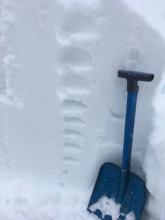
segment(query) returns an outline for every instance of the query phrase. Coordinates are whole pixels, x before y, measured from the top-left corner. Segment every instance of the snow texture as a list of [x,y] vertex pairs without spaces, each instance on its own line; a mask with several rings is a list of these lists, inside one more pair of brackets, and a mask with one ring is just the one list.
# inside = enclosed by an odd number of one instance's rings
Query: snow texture
[[163,214],[165,198],[165,189],[164,185],[165,179],[164,170],[165,152],[164,154],[165,149],[164,142],[165,141],[164,134],[165,114],[164,116],[165,108],[165,92],[164,87],[165,83],[165,79],[164,75],[162,81],[156,92],[156,94],[153,103],[153,105],[155,109],[154,124],[154,128],[151,134],[150,133],[150,138],[149,145],[148,145],[145,157],[144,169],[146,174],[147,182],[147,187],[149,191],[150,195],[150,198],[147,205],[148,207],[148,211],[149,219],[155,220],[162,219],[164,218]]
[[135,216],[133,212],[127,214],[126,217],[124,214],[120,213],[120,209],[121,205],[116,203],[114,200],[109,198],[105,196],[103,196],[99,201],[89,207],[90,211],[94,213],[96,210],[100,210],[102,214],[102,217],[104,220],[105,216],[111,216],[112,218],[112,220],[118,220],[118,219],[121,214],[123,218],[124,215],[126,220],[135,220]]
[[[164,186],[164,134],[164,89],[165,45],[162,30],[155,28],[155,18],[160,13],[158,9],[156,15],[150,13],[146,16],[144,11],[132,6],[130,0],[84,0],[34,0],[0,0],[0,7],[0,195],[0,220],[24,220],[28,219],[43,220],[80,220],[97,218],[88,214],[86,210],[87,202],[101,164],[106,161],[114,162],[120,165],[122,148],[126,97],[126,81],[117,78],[117,70],[124,68],[155,73],[155,80],[151,83],[140,83],[132,161],[132,170],[146,181],[149,195],[144,215],[144,220],[164,220],[165,191]],[[149,7],[141,3],[144,9]],[[158,20],[163,22],[163,16]],[[153,17],[153,21],[147,18]],[[131,213],[128,219],[132,218]],[[153,2],[150,7],[154,7]]]
[[114,200],[112,199],[110,199],[105,196],[103,196],[98,202],[94,204],[89,207],[90,211],[94,213],[96,210],[100,210],[102,213],[102,218],[105,218],[106,215],[108,215],[112,217],[112,220],[117,220],[119,218],[120,214],[120,204],[116,204]]
[[72,192],[66,191],[61,190],[57,187],[55,191],[50,185],[45,186],[39,181],[35,178],[25,176],[22,178],[15,178],[11,181],[8,177],[4,177],[1,179],[0,188],[1,205],[0,208],[0,219],[9,220],[17,219],[20,220],[53,220],[63,220],[67,219],[82,220],[86,219],[93,220],[97,220],[99,219],[91,215],[86,211],[87,199],[89,197],[89,193],[86,191],[79,191],[78,193],[71,191]]

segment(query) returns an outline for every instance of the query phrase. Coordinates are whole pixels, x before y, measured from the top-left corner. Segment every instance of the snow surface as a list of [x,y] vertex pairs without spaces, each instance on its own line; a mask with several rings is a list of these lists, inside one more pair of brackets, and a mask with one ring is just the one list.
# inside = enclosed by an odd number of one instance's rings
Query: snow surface
[[89,196],[89,192],[85,191],[64,191],[59,188],[54,189],[51,185],[44,186],[41,181],[40,181],[35,178],[24,176],[24,178],[16,178],[12,181],[6,177],[1,179],[0,188],[0,196],[1,200],[0,211],[0,219],[7,220],[15,220],[13,219],[22,220],[46,220],[56,220],[54,219],[63,220],[67,219],[82,220],[87,219],[92,220],[99,219],[89,214],[86,210],[87,199]]
[[[164,113],[164,83],[165,49],[164,36],[143,13],[132,5],[130,1],[120,0],[116,1],[96,0],[34,0],[0,0],[0,181],[0,220],[26,219],[45,220],[79,220],[96,218],[86,212],[86,208],[91,190],[95,181],[100,165],[107,160],[120,164],[123,138],[124,121],[126,98],[126,82],[116,77],[118,69],[124,68],[155,73],[155,80],[151,83],[140,83],[140,90],[138,102],[132,164],[132,170],[146,180],[149,195],[143,219],[152,220],[164,220],[164,202],[165,195],[163,174],[164,170]],[[146,3],[141,3],[144,9],[148,10]],[[150,17],[155,18],[155,14],[150,13]],[[157,10],[158,15],[161,10]]]

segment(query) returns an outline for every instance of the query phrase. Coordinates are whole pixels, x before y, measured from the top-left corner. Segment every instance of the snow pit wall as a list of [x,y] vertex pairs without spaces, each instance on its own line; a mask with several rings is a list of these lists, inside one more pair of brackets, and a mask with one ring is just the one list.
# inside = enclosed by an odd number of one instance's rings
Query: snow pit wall
[[164,66],[164,42],[159,34],[140,17],[135,13],[130,11],[122,1],[86,1],[82,2],[66,1],[48,1],[44,0],[30,1],[16,1],[2,1],[1,8],[1,33],[2,39],[0,45],[2,52],[2,63],[1,110],[0,119],[3,123],[0,133],[2,137],[0,161],[2,172],[9,173],[9,177],[15,176],[21,178],[34,176],[43,183],[53,186],[55,191],[67,188],[87,189],[93,185],[98,169],[103,162],[110,161],[120,164],[123,138],[124,121],[126,98],[126,82],[117,78],[117,70],[124,68],[156,73],[154,82],[147,84],[140,83],[140,92],[138,102],[135,132],[132,169],[145,179],[142,166],[144,161],[149,134],[153,126],[152,118],[154,111],[152,104],[155,88],[159,84]]
[[154,120],[154,126],[150,135],[149,142],[146,152],[145,156],[144,165],[143,165],[146,176],[147,182],[147,187],[150,195],[147,204],[147,210],[148,218],[152,220],[162,219],[164,218],[163,214],[165,198],[165,193],[164,184],[165,180],[164,175],[164,160],[165,156],[164,149],[164,125],[165,117],[164,113],[165,107],[165,89],[164,91],[165,79],[164,74],[163,72],[163,77],[161,82],[158,88],[157,88],[155,97],[153,102],[153,106],[155,110]]

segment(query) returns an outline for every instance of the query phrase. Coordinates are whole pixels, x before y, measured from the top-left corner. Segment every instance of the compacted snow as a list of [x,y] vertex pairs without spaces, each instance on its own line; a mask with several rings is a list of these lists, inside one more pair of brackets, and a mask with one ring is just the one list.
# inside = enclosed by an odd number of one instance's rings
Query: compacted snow
[[[71,220],[98,219],[86,211],[88,200],[100,166],[103,162],[108,161],[120,164],[122,148],[126,97],[126,81],[117,78],[117,71],[122,68],[156,73],[153,83],[140,83],[132,161],[132,170],[145,180],[149,194],[143,218],[149,220],[164,220],[163,213],[165,193],[163,181],[164,149],[163,143],[164,139],[163,131],[165,118],[164,113],[164,86],[165,46],[163,34],[141,13],[127,0],[108,1],[104,0],[34,0],[0,0],[0,7],[0,160],[0,220],[34,220]],[[127,216],[127,220],[134,219],[133,212]],[[111,213],[115,213],[115,207]]]

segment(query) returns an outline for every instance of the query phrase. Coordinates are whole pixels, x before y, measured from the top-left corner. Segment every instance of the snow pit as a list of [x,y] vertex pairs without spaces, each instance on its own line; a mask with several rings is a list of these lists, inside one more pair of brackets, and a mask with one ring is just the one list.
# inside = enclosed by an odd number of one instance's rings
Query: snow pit
[[[152,14],[153,3],[146,4],[141,2],[141,9],[133,7],[130,0],[107,1],[103,0],[35,0],[24,1],[16,0],[1,0],[0,5],[0,158],[0,219],[5,220],[34,220],[73,220],[96,219],[95,215],[90,215],[86,210],[90,193],[95,181],[99,167],[104,161],[110,161],[120,165],[122,148],[126,97],[126,83],[121,79],[117,79],[117,70],[124,68],[155,73],[155,80],[149,84],[140,83],[140,91],[138,101],[132,164],[132,170],[143,178],[146,182],[149,193],[143,220],[164,220],[164,180],[163,176],[164,158],[164,139],[163,134],[165,118],[164,113],[164,101],[163,88],[159,92],[159,85],[164,74],[165,58],[165,47],[163,29],[163,25],[158,28],[158,23],[163,24],[163,11],[164,3],[158,0],[156,15]],[[108,201],[106,212],[110,213],[115,217],[117,212],[113,201]],[[133,213],[129,213],[127,220],[134,219]],[[103,203],[108,198],[102,198]],[[109,207],[113,207],[110,211]]]

